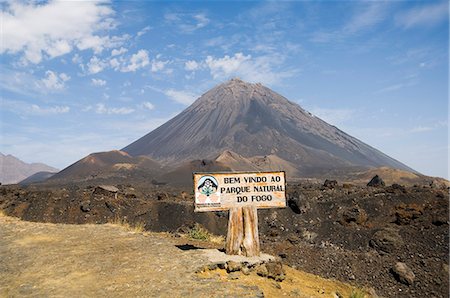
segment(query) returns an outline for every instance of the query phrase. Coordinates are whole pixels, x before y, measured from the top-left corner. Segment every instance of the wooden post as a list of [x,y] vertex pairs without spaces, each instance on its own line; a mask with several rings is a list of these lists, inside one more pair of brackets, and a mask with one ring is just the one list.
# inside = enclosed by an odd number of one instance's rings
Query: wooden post
[[258,229],[257,207],[247,206],[245,207],[240,207],[230,208],[226,246],[226,254],[233,255],[256,256],[260,256],[260,249]]
[[235,208],[230,208],[229,213],[228,229],[227,233],[226,246],[226,254],[233,255],[241,255],[241,244],[243,240],[244,236],[243,221],[243,214],[242,207],[233,207]]
[[244,255],[249,257],[254,256],[260,256],[260,247],[258,229],[258,225],[257,208],[252,206],[247,206],[243,208],[244,233],[243,245],[242,246]]

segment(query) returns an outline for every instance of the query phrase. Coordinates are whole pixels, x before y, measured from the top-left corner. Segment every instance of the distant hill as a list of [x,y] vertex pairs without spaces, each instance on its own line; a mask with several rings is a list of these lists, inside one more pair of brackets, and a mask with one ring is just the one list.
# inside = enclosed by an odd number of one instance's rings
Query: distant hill
[[[370,169],[383,166],[412,172],[416,171],[307,112],[299,106],[263,85],[247,83],[236,78],[215,87],[204,94],[180,114],[151,132],[122,149],[132,156],[145,155],[165,165],[176,167],[194,160],[215,160],[218,156],[220,161],[232,164],[237,168],[246,169],[261,168],[265,169],[278,168],[287,168],[298,176],[307,177],[338,170]],[[220,156],[227,151],[234,153],[228,156]],[[242,158],[246,159],[242,164]]]
[[42,172],[38,172],[30,176],[19,182],[18,183],[18,184],[23,185],[28,185],[33,183],[37,183],[45,181],[57,173],[53,172],[41,171]]
[[36,173],[44,171],[53,173],[58,172],[58,169],[52,167],[42,163],[33,163],[29,164],[24,162],[17,158],[11,155],[5,155],[0,152],[0,182],[3,184],[14,184],[19,182],[23,180]]
[[133,157],[122,151],[116,150],[112,151],[93,153],[85,157],[57,173],[50,178],[47,182],[67,182],[86,181],[94,179],[102,179],[125,178],[133,176],[139,176],[149,178],[154,178],[162,173],[162,168],[159,163],[145,156]]

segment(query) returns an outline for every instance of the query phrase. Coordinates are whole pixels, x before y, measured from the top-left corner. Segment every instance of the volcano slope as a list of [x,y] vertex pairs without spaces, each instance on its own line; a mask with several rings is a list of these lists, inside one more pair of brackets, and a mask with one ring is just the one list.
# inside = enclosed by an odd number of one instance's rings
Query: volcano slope
[[180,114],[158,128],[122,149],[133,156],[145,155],[165,165],[175,165],[197,159],[214,159],[228,150],[247,158],[258,156],[276,156],[280,159],[297,167],[300,175],[306,177],[331,170],[376,167],[385,166],[410,171],[414,171],[412,169],[307,112],[299,106],[260,84],[246,83],[236,78],[217,86],[204,94]]

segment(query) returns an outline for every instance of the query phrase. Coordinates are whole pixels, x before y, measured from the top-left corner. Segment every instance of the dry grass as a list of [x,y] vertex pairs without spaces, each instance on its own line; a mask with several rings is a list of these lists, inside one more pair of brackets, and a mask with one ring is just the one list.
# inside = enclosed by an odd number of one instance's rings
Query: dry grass
[[0,217],[6,217],[7,215],[4,210],[1,210],[0,208]]
[[128,231],[136,233],[141,233],[145,232],[145,223],[143,222],[132,223],[128,222],[127,218],[116,215],[114,219],[111,222],[110,220],[110,224],[116,225],[124,228]]
[[199,224],[197,222],[192,229],[188,232],[187,237],[196,240],[206,241],[217,244],[222,244],[226,241],[225,240],[224,236],[215,235],[211,233]]

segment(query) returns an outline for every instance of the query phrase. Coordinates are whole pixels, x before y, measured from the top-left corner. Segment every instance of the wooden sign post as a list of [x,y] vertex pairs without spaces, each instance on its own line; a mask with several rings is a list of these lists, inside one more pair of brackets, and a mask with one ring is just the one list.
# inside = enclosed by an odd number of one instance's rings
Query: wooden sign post
[[255,256],[259,256],[260,252],[258,225],[257,208],[281,208],[286,207],[286,198],[285,194],[286,186],[285,172],[232,172],[228,173],[194,173],[195,212],[220,211],[229,210],[229,218],[226,245],[226,254],[234,255]]

